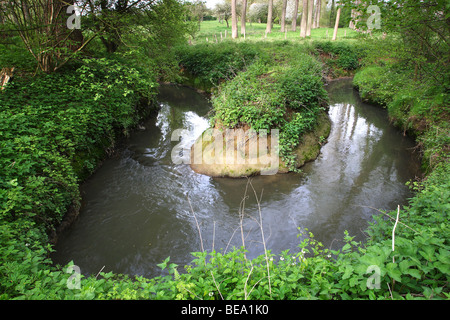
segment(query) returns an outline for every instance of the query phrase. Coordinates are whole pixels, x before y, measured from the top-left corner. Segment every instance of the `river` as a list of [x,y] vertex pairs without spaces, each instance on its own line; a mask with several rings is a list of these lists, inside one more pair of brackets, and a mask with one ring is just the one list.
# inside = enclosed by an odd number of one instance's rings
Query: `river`
[[[152,277],[163,274],[157,264],[170,256],[170,261],[184,266],[193,259],[191,252],[206,250],[229,251],[234,246],[241,246],[240,212],[244,202],[243,228],[245,245],[249,252],[248,256],[253,257],[263,253],[262,234],[258,222],[261,214],[266,247],[276,254],[288,249],[295,253],[301,240],[297,235],[306,228],[327,248],[336,249],[342,247],[345,229],[359,241],[364,241],[366,229],[373,215],[379,213],[376,209],[394,210],[400,204],[404,204],[411,195],[405,183],[419,175],[420,162],[413,150],[414,142],[389,124],[386,111],[381,108],[363,103],[351,85],[351,80],[341,80],[330,83],[327,87],[330,97],[329,115],[332,121],[331,133],[318,158],[302,167],[303,172],[252,177],[250,181],[255,191],[248,185],[248,179],[214,178],[192,172],[188,164],[174,164],[171,157],[172,150],[180,141],[171,141],[172,131],[182,128],[189,129],[189,136],[183,136],[182,143],[189,146],[200,133],[208,127],[207,115],[211,108],[209,101],[202,95],[189,88],[162,85],[159,97],[161,109],[157,117],[148,120],[144,125],[145,129],[133,133],[116,156],[109,158],[82,186],[82,207],[78,219],[60,235],[51,258],[55,264],[64,264],[73,261],[85,275],[96,274],[100,271]],[[260,200],[256,201],[255,192]]]

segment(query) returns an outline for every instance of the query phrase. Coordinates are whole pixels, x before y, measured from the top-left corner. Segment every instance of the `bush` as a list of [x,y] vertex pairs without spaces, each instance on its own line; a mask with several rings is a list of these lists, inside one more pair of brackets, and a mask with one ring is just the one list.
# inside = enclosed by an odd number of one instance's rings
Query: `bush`
[[382,66],[374,65],[368,66],[356,73],[352,83],[358,89],[362,99],[370,102],[379,104],[387,108],[389,116],[393,124],[417,138],[423,157],[423,168],[427,171],[431,170],[437,164],[448,159],[449,144],[448,133],[448,121],[449,111],[446,105],[448,97],[445,83],[441,83],[431,76],[423,78],[419,81],[414,80],[414,73],[399,62],[392,62]]
[[279,80],[280,86],[280,94],[285,96],[286,105],[290,108],[296,111],[306,111],[325,105],[327,101],[327,94],[324,87],[321,75],[321,66],[313,59],[305,55],[300,57],[294,63],[290,63],[286,71],[281,75]]
[[141,77],[138,71],[104,59],[94,60],[86,60],[74,70],[31,78],[15,78],[0,95],[0,165],[4,168],[0,176],[0,223],[1,231],[0,244],[2,257],[0,286],[3,297],[13,297],[18,294],[25,294],[36,285],[35,294],[42,280],[49,281],[49,262],[46,258],[49,249],[46,245],[48,237],[71,207],[76,211],[80,203],[79,183],[92,172],[105,154],[105,150],[113,145],[117,138],[128,132],[151,109],[156,83],[149,79]]
[[403,74],[399,73],[394,69],[389,66],[369,66],[356,73],[353,80],[354,85],[358,90],[362,99],[366,101],[384,106],[387,106],[392,101],[394,96],[405,83],[409,79]]
[[[355,70],[360,66],[359,60],[363,55],[363,51],[359,49],[356,45],[343,42],[317,41],[313,43],[314,49],[320,53],[318,54],[327,54],[331,58],[326,60],[330,67],[334,69],[342,69],[346,71],[350,71]],[[334,70],[336,72],[338,71]]]
[[232,78],[238,73],[243,70],[255,60],[259,52],[256,47],[247,43],[243,44],[230,42],[222,42],[220,46],[216,44],[201,44],[193,46],[180,46],[175,49],[175,54],[181,66],[191,75],[212,87],[217,86],[221,80],[228,80]]
[[276,55],[271,59],[259,60],[240,73],[236,77],[220,86],[218,92],[213,96],[212,101],[215,114],[212,121],[216,126],[230,128],[243,127],[247,126],[257,131],[276,129],[280,129],[280,155],[283,161],[288,164],[289,170],[295,170],[296,161],[293,151],[301,141],[301,137],[306,133],[314,129],[321,106],[326,105],[328,97],[323,85],[321,74],[321,66],[315,59],[308,55],[288,48],[288,50],[283,50],[283,54]]
[[277,89],[273,87],[278,85],[275,82],[274,74],[267,65],[260,63],[255,63],[244,72],[239,73],[232,81],[229,81],[221,86],[217,94],[213,96],[212,101],[215,115],[212,121],[216,121],[219,125],[229,128],[235,128],[246,124],[255,130],[269,130],[279,125],[282,121],[285,113],[284,100]]

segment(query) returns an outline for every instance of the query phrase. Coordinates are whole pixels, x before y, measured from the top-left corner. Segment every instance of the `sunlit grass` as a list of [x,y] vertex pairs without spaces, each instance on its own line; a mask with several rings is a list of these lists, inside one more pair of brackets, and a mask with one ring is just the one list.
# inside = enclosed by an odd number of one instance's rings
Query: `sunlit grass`
[[[279,40],[291,40],[298,41],[326,39],[331,40],[333,33],[333,28],[326,28],[324,27],[311,30],[311,36],[305,39],[300,37],[300,28],[298,25],[296,31],[291,31],[291,27],[289,23],[288,27],[288,31],[283,33],[280,30],[281,28],[279,24],[274,24],[271,33],[266,34],[266,23],[248,23],[246,25],[246,32],[245,36],[240,34],[240,23],[238,23],[238,32],[239,38],[233,40],[238,41],[255,41],[264,40],[268,41]],[[200,29],[192,43],[215,42],[225,41],[226,39],[231,40],[231,21],[229,21],[229,26],[228,28],[225,21],[221,23],[217,20],[213,21],[203,21],[200,26]],[[357,32],[349,28],[338,28],[337,38],[341,40],[346,39],[355,39],[358,34]]]

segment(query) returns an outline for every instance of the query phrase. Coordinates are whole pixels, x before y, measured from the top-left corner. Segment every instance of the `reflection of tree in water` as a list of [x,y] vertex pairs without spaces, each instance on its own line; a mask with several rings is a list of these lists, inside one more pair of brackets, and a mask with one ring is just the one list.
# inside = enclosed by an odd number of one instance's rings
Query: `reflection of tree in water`
[[207,98],[203,95],[189,88],[181,86],[171,85],[161,85],[159,88],[159,93],[157,99],[160,103],[166,103],[172,106],[176,106],[177,111],[183,112],[190,111],[195,112],[201,116],[204,116],[211,109],[211,105]]
[[[211,109],[202,95],[188,89],[173,88],[172,97],[167,90],[160,98],[162,108],[159,119],[148,119],[145,130],[134,132],[127,141],[127,153],[107,161],[91,180],[90,189],[85,188],[86,196],[83,211],[90,214],[80,214],[79,224],[61,245],[65,247],[60,259],[75,259],[83,269],[93,268],[95,273],[105,263],[120,272],[133,272],[137,270],[150,274],[158,274],[161,270],[155,266],[170,255],[172,261],[181,264],[190,262],[190,252],[199,250],[198,230],[193,222],[192,212],[187,201],[188,196],[199,223],[206,249],[241,245],[239,209],[245,193],[246,179],[213,178],[193,173],[188,165],[174,165],[169,154],[178,141],[170,142],[170,136],[174,129],[183,128],[188,123],[194,123]],[[252,183],[259,197],[262,193],[261,205],[263,225],[268,248],[275,253],[288,249],[295,250],[300,241],[296,227],[307,228],[327,247],[337,248],[343,245],[343,231],[348,229],[351,235],[361,235],[371,215],[378,212],[360,206],[371,206],[381,209],[406,198],[401,178],[411,176],[405,156],[405,148],[400,136],[389,126],[383,109],[360,103],[356,93],[343,86],[338,94],[342,101],[332,105],[329,110],[335,121],[329,138],[317,160],[304,166],[301,174],[294,173],[252,177]],[[246,244],[256,253],[261,252],[261,234],[255,221],[258,217],[257,203],[253,194],[249,192],[245,204],[245,228]],[[91,255],[99,257],[99,261],[92,262]]]
[[[339,189],[334,191],[338,194],[329,200],[334,202],[332,213],[324,215],[325,219],[320,222],[321,226],[317,226],[323,233],[325,224],[331,227],[330,234],[336,233],[336,222],[345,229],[349,213],[352,212],[353,219],[363,222],[367,217],[363,216],[377,213],[363,206],[374,206],[381,201],[377,198],[365,198],[362,192],[371,192],[372,188],[376,188],[375,193],[382,197],[386,209],[399,203],[390,203],[394,199],[401,202],[405,197],[398,197],[399,193],[407,193],[407,189],[400,186],[406,181],[405,171],[411,176],[409,168],[405,168],[405,159],[408,155],[408,142],[389,126],[385,118],[384,111],[372,106],[364,105],[359,101],[356,105],[346,104],[336,104],[330,107],[330,115],[334,117],[333,138],[337,144],[332,152],[330,161],[335,160]],[[362,200],[367,201],[375,201],[375,203],[357,203]],[[394,176],[395,186],[390,182]]]

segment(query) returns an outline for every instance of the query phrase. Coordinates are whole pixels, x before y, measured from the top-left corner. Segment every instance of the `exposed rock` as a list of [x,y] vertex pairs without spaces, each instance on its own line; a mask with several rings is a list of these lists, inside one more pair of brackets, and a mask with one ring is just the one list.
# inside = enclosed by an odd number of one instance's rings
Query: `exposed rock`
[[[277,154],[277,139],[274,139],[270,133],[265,136],[254,135],[248,130],[235,131],[228,135],[222,130],[214,129],[208,129],[199,137],[191,148],[191,167],[195,172],[213,177],[231,177],[235,178],[252,176],[253,175],[269,175],[279,173],[286,173],[290,170]],[[319,116],[317,124],[314,130],[304,135],[301,142],[294,151],[297,157],[296,167],[299,168],[309,161],[315,160],[320,153],[321,146],[330,133],[331,123],[328,115],[324,112]]]

